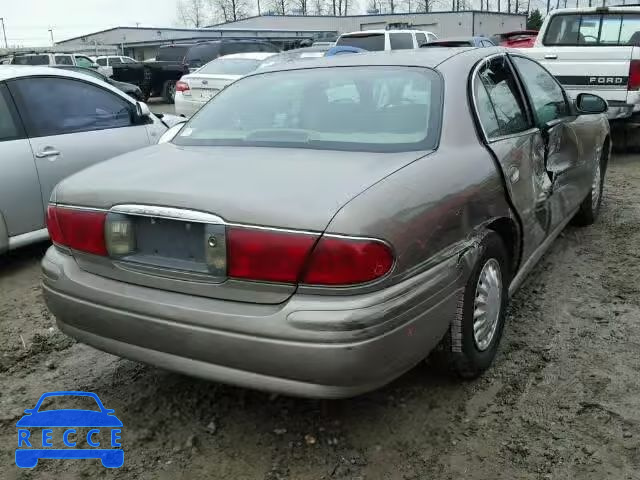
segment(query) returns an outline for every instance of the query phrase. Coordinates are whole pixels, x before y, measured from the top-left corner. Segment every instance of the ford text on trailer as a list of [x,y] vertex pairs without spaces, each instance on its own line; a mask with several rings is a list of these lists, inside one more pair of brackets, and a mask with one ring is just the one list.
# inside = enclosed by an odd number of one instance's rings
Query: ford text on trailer
[[629,128],[640,125],[640,6],[620,6],[591,8],[561,9],[550,12],[544,21],[533,48],[526,49],[526,54],[541,62],[563,85],[570,95],[575,97],[580,93],[593,93],[605,98],[609,104],[609,119],[623,124],[619,130],[623,135],[616,144],[625,143]]

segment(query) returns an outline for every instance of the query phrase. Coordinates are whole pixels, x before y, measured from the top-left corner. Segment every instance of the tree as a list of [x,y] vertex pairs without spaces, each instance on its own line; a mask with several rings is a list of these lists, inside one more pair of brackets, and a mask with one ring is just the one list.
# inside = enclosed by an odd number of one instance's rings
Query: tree
[[272,0],[270,3],[271,8],[275,14],[280,15],[284,15],[288,13],[290,8],[289,1],[290,0]]
[[236,21],[240,19],[245,18],[249,15],[249,9],[248,0],[212,0],[212,8],[216,16],[227,22]]
[[293,3],[297,10],[299,10],[300,14],[305,15],[307,15],[308,11],[308,0],[293,0]]
[[205,0],[177,0],[177,11],[178,21],[182,26],[200,28],[205,26],[207,22],[207,9]]
[[527,21],[527,29],[534,30],[539,30],[541,27],[543,22],[543,18],[538,8],[536,8],[530,12]]
[[440,0],[416,0],[415,5],[415,11],[418,12],[425,12],[425,13],[433,11],[433,8],[438,5],[439,1]]

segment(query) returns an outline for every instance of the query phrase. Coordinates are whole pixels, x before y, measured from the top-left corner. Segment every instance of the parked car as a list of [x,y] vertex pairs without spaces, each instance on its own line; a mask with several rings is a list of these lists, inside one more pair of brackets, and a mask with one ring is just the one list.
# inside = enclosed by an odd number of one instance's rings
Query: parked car
[[539,31],[533,30],[521,30],[519,31],[514,31],[492,35],[491,40],[497,45],[512,48],[529,48],[533,47]]
[[213,97],[229,84],[256,69],[262,61],[276,54],[265,52],[250,52],[227,55],[216,59],[208,63],[193,73],[183,76],[176,85],[175,106],[175,111],[177,115],[191,116]]
[[45,212],[52,189],[60,180],[86,167],[122,153],[155,143],[167,127],[143,104],[138,102],[111,85],[83,74],[45,67],[3,66],[0,70],[0,167],[4,173],[0,177],[0,253],[47,238],[45,223]]
[[193,72],[209,62],[221,56],[238,53],[251,52],[279,53],[279,49],[272,44],[262,40],[230,40],[205,41],[196,43],[165,45],[159,48],[155,61],[144,62],[145,68],[145,82],[143,88],[146,97],[160,95],[168,103],[174,103],[176,90],[176,83],[182,76]]
[[601,95],[609,104],[609,119],[619,124],[615,130],[619,135],[615,140],[614,145],[623,149],[629,146],[640,145],[637,140],[640,115],[640,6],[632,6],[560,9],[551,11],[545,18],[533,48],[527,49],[526,54],[540,61],[564,86],[574,98],[581,93],[591,93]]
[[479,375],[492,363],[502,334],[508,300],[567,223],[591,224],[598,214],[610,147],[605,101],[594,95],[583,95],[571,102],[559,83],[533,59],[495,47],[478,49],[432,49],[394,54],[368,53],[299,62],[245,76],[222,91],[182,126],[166,131],[159,145],[104,162],[63,181],[52,194],[47,220],[54,243],[42,261],[44,296],[61,329],[82,342],[115,354],[208,379],[253,388],[314,397],[348,397],[385,385],[424,359],[439,343],[452,368],[465,378]]
[[290,62],[307,59],[322,58],[331,47],[324,45],[319,46],[314,46],[289,50],[269,57],[260,63],[258,70],[278,64],[288,62]]
[[130,96],[135,100],[144,101],[142,90],[137,86],[129,83],[116,81],[104,75],[97,70],[82,67],[70,66],[55,66],[54,68],[62,69],[77,72],[98,79],[111,85]]
[[98,71],[108,77],[111,77],[113,74],[113,67],[116,66],[131,64],[136,64],[141,63],[136,60],[130,57],[126,56],[100,56],[96,58],[96,62],[98,66]]
[[83,55],[68,53],[60,53],[55,52],[51,53],[36,53],[14,54],[11,64],[18,65],[45,66],[57,66],[61,65],[66,66],[78,66],[88,68],[97,68],[98,65],[90,57]]
[[435,40],[425,44],[421,47],[480,47],[478,48],[493,47],[497,46],[487,37],[478,36],[474,36],[470,37],[453,37]]
[[342,34],[336,42],[335,46],[348,46],[360,48],[370,51],[376,51],[406,49],[413,49],[418,48],[425,44],[438,38],[434,33],[425,31],[415,30],[403,30],[395,29],[393,30],[369,30],[346,33]]

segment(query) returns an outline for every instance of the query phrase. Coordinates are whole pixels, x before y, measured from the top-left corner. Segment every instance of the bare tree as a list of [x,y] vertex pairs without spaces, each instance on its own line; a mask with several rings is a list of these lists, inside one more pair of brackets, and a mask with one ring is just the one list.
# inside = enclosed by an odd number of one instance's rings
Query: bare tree
[[415,5],[414,10],[417,12],[429,12],[433,11],[434,7],[439,6],[439,0],[415,0],[414,5]]
[[225,22],[236,21],[240,19],[245,18],[249,15],[249,10],[248,0],[212,0],[211,5],[215,15],[220,18]]
[[296,8],[296,9],[300,11],[300,14],[305,15],[307,15],[308,11],[308,0],[293,0],[293,4]]
[[197,28],[204,27],[207,22],[207,9],[205,0],[177,0],[177,10],[178,22],[184,26]]
[[313,0],[313,14],[318,15],[324,15],[328,13],[327,3],[326,0]]
[[280,15],[284,15],[289,12],[290,7],[289,0],[271,0],[270,2],[270,6],[273,11],[277,14]]
[[375,11],[380,12],[381,9],[380,0],[369,0],[368,4],[367,5],[367,11]]

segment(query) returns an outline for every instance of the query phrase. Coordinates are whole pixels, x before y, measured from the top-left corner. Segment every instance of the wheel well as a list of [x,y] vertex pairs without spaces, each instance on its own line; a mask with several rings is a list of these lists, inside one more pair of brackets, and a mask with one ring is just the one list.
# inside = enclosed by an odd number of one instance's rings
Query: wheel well
[[521,245],[519,239],[519,231],[516,223],[513,219],[504,217],[494,220],[486,227],[495,232],[500,236],[507,251],[509,258],[511,270],[510,274],[514,275],[517,270],[520,258]]

